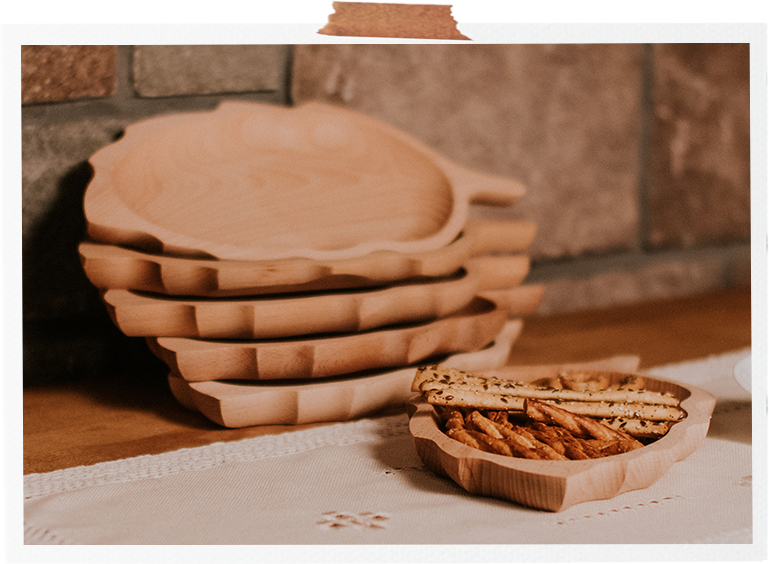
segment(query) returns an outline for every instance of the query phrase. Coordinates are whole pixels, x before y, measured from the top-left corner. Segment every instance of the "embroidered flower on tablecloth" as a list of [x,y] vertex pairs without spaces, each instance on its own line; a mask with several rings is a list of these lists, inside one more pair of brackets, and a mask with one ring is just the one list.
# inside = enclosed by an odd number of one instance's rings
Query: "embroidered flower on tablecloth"
[[321,518],[316,524],[317,526],[328,530],[339,529],[352,529],[356,530],[373,529],[384,529],[389,518],[389,514],[381,513],[366,512],[360,513],[331,511],[323,513]]

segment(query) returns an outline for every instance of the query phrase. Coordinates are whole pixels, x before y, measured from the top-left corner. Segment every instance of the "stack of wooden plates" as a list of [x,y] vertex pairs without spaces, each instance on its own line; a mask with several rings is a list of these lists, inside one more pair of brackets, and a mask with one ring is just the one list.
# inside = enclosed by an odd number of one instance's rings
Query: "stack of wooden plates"
[[504,363],[521,326],[520,318],[533,312],[541,299],[542,287],[522,284],[530,265],[525,252],[535,233],[534,223],[468,219],[469,204],[511,205],[525,192],[519,183],[473,172],[456,166],[398,130],[359,114],[317,102],[294,108],[228,102],[212,112],[164,116],[130,126],[123,138],[92,156],[94,176],[83,199],[89,238],[80,245],[81,262],[90,281],[101,289],[103,300],[114,322],[126,335],[146,337],[152,351],[170,366],[169,384],[178,400],[220,424],[231,427],[346,420],[407,401],[416,364],[446,362],[467,369],[493,368]]

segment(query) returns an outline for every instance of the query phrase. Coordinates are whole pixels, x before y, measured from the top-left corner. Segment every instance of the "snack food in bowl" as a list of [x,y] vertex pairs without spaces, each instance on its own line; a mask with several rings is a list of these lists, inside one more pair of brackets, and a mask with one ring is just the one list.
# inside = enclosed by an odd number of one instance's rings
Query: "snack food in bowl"
[[411,388],[421,395],[411,400],[410,428],[419,456],[430,470],[450,478],[471,493],[502,498],[535,508],[558,511],[580,502],[610,498],[627,491],[649,487],[677,461],[687,457],[699,446],[706,435],[715,399],[704,390],[645,375],[595,370],[564,371],[546,378],[525,379],[525,370],[478,375],[442,366],[419,367]]

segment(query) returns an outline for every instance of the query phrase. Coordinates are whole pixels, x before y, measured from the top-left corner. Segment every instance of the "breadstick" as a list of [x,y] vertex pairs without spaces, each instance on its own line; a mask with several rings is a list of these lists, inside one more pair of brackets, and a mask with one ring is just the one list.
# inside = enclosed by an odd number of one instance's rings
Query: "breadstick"
[[509,447],[516,457],[533,459],[538,460],[546,460],[551,459],[540,449],[526,446],[526,445],[513,439],[504,439],[504,441]]
[[549,439],[556,440],[563,446],[565,456],[571,460],[587,460],[600,457],[600,452],[592,447],[584,441],[567,433],[557,433],[557,439]]
[[537,421],[556,424],[576,434],[588,434],[596,439],[607,441],[622,441],[629,450],[642,447],[642,444],[623,432],[610,428],[593,419],[575,414],[563,409],[536,400],[526,399],[524,410],[528,416]]
[[539,441],[524,429],[511,426],[507,426],[496,422],[484,416],[477,411],[473,411],[468,419],[479,429],[490,436],[497,439],[504,439],[508,445],[513,446],[511,442],[526,449],[531,449],[539,453],[541,459],[560,460],[567,459],[555,451],[548,445]]
[[469,432],[467,430],[458,428],[453,428],[446,431],[447,436],[469,446],[488,452],[493,452],[493,450],[485,444],[481,442]]
[[445,420],[444,426],[448,429],[456,428],[457,429],[463,429],[465,425],[464,418],[460,411],[455,409],[451,409],[446,411]]
[[599,421],[608,427],[622,431],[636,438],[659,438],[667,434],[672,424],[670,421],[651,421],[636,419],[630,419],[618,417],[616,418],[604,418]]
[[473,411],[468,418],[471,423],[476,426],[479,430],[492,437],[498,439],[502,439],[504,438],[501,431],[488,419],[482,415],[477,411]]
[[523,411],[524,402],[524,398],[494,394],[483,393],[461,389],[452,389],[428,390],[422,394],[426,402],[435,405],[449,405],[467,407],[479,409]]
[[590,402],[565,401],[561,402],[544,401],[543,403],[556,406],[573,413],[598,418],[606,418],[619,417],[655,421],[681,421],[686,415],[685,411],[678,407],[672,406],[655,405],[640,403]]
[[597,439],[606,440],[616,440],[628,438],[625,434],[610,428],[592,419],[578,415],[558,407],[554,406],[535,400],[527,399],[525,405],[524,410],[531,418],[540,421],[544,418],[534,416],[534,412],[537,415],[544,413],[545,417],[545,422],[551,422],[559,425],[569,430],[573,433],[580,434],[586,433]]
[[[477,431],[468,430],[467,433],[481,444],[485,444],[494,453],[512,457],[513,455],[512,445],[508,445],[505,441],[502,440]],[[528,458],[532,457],[534,455],[527,451],[518,449],[522,453],[518,455]]]
[[523,427],[517,426],[510,429],[510,436],[507,437],[508,440],[516,440],[535,449],[542,454],[542,459],[555,460],[566,460],[568,459],[563,452],[559,452],[547,443],[539,440],[527,429]]
[[[462,382],[482,385],[487,379],[487,377],[476,375],[453,368],[444,367],[439,365],[433,365],[428,367],[421,367],[417,369],[415,377],[412,383],[412,391],[421,391],[424,389],[441,389],[437,385],[439,383],[444,387],[448,387],[453,383],[462,381]],[[425,388],[427,383],[436,385],[432,385]]]

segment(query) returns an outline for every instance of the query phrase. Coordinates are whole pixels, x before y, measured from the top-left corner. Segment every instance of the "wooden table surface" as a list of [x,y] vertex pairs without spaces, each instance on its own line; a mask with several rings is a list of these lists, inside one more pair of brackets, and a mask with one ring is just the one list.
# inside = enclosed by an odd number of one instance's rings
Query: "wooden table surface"
[[[117,374],[25,389],[23,406],[24,474],[37,473],[142,455],[151,454],[303,428],[310,426],[269,426],[227,430],[178,404],[169,391],[164,369],[133,373]],[[512,348],[509,363],[517,365],[544,364],[592,360],[619,354],[638,354],[643,368],[722,353],[751,345],[751,297],[749,289],[743,288],[678,299],[591,311],[530,318],[526,321],[522,334]]]

